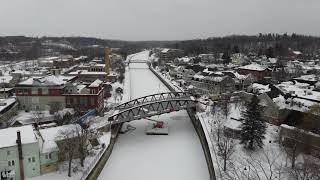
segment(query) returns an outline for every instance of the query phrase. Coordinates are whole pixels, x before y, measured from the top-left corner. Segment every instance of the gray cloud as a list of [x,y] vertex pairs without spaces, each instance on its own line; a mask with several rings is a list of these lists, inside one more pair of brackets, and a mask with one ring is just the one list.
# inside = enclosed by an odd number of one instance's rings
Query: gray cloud
[[320,35],[319,10],[320,4],[320,0],[205,0],[1,0],[0,9],[0,35],[59,36],[85,36],[127,40],[168,40],[202,38],[214,36],[221,36],[233,34],[254,34],[272,32],[276,33],[293,32],[314,35]]

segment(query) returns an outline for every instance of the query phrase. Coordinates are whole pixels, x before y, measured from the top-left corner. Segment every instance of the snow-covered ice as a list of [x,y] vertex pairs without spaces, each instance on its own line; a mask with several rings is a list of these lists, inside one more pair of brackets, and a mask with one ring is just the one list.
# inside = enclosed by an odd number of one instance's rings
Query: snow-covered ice
[[[145,128],[149,121],[145,120],[139,120],[128,123],[137,129],[120,135],[115,145],[111,156],[100,175],[98,179],[102,180],[106,179],[111,180],[127,179],[142,180],[146,179],[161,180],[167,179],[184,180],[193,180],[198,179],[204,180],[209,179],[209,175],[206,162],[200,142],[186,111],[181,111],[154,117],[153,119],[165,121],[169,123],[170,133],[168,136],[149,136],[145,135]],[[148,68],[145,64],[130,64],[131,97],[135,98],[160,92],[167,92],[168,90],[152,72]]]

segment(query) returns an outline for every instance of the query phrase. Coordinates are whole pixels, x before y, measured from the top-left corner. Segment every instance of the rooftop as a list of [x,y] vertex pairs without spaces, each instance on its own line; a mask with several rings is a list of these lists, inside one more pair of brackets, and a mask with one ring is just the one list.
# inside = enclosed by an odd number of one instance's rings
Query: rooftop
[[33,131],[33,127],[31,125],[27,125],[27,126],[16,127],[12,127],[0,130],[0,148],[15,146],[17,145],[16,141],[17,137],[17,131],[20,131],[22,144],[25,144],[36,143],[37,141],[36,137]]
[[104,82],[98,79],[96,79],[93,83],[88,86],[91,87],[98,87]]
[[51,76],[37,77],[32,77],[26,80],[19,83],[18,86],[59,86],[64,85],[69,81],[75,78],[75,76],[66,76],[58,75],[60,76],[49,75]]
[[255,63],[252,64],[240,67],[238,69],[252,70],[255,71],[265,71],[267,68]]
[[44,129],[39,130],[40,133],[44,141],[41,141],[39,145],[42,153],[46,153],[56,151],[58,150],[58,147],[55,141],[60,140],[64,138],[60,135],[62,132],[69,131],[74,131],[77,129],[75,128],[80,128],[80,126],[75,124],[70,124],[68,125],[60,126]]

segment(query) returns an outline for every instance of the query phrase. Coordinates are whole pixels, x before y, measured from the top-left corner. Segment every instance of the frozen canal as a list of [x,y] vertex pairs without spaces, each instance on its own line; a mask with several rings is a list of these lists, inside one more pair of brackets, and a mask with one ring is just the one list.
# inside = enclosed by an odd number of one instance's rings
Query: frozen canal
[[[118,139],[115,145],[111,156],[100,175],[99,180],[188,180],[209,180],[209,175],[203,151],[199,139],[187,114],[185,111],[181,111],[154,117],[152,119],[159,119],[169,123],[169,136],[147,136],[144,131],[148,121],[144,120],[133,121],[129,123],[137,129],[126,134],[121,134]],[[132,99],[143,96],[160,92],[167,92],[167,89],[148,68],[146,64],[130,64],[131,92]]]

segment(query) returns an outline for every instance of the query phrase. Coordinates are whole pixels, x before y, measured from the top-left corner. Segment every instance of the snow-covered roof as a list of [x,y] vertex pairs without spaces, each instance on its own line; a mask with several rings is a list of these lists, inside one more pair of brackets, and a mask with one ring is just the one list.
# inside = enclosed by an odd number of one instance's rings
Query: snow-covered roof
[[182,58],[177,58],[178,61],[181,62],[187,63],[190,62],[191,58],[187,57],[180,57]]
[[284,82],[276,86],[280,89],[285,93],[290,93],[291,95],[306,99],[310,100],[319,101],[320,101],[320,92],[316,91],[312,91],[314,90],[310,89],[310,85],[305,83],[291,82]]
[[89,87],[98,87],[104,82],[98,79],[97,78],[94,82],[89,85]]
[[58,146],[56,143],[56,141],[62,140],[65,138],[60,134],[63,132],[68,131],[72,132],[73,131],[75,132],[77,128],[79,128],[81,127],[77,124],[70,124],[68,125],[59,126],[45,129],[43,129],[39,130],[40,134],[43,139],[44,140],[39,143],[41,153],[46,153],[55,151],[59,151]]
[[196,73],[193,77],[193,78],[197,79],[201,79],[200,80],[205,78],[205,76],[197,74]]
[[37,77],[32,77],[26,80],[19,83],[18,82],[18,86],[59,86],[64,85],[69,81],[75,78],[75,76],[65,76],[59,75],[57,76],[53,75],[49,75],[51,76]]
[[303,54],[299,51],[292,51],[292,53],[294,53],[295,55],[299,55]]
[[238,69],[252,70],[255,71],[263,71],[267,69],[266,67],[262,67],[261,65],[254,63],[252,63],[252,64],[240,67]]
[[313,74],[309,74],[311,75],[303,75],[299,77],[293,79],[299,80],[308,81],[316,81],[320,80],[320,77]]
[[9,98],[5,99],[0,99],[0,112],[1,114],[3,110],[9,106],[15,103],[16,101],[16,99],[14,98]]
[[166,48],[161,51],[162,53],[166,53],[171,49]]
[[10,83],[10,81],[14,78],[12,76],[8,75],[3,75],[5,76],[0,76],[0,83]]
[[263,93],[265,93],[271,91],[270,87],[268,86],[270,85],[264,85],[256,83],[254,83],[249,87],[252,88],[253,91],[260,94]]
[[85,70],[79,70],[71,72],[68,74],[73,75],[80,75],[78,74],[87,75],[107,75],[107,73],[105,72],[97,72]]
[[0,130],[0,148],[15,146],[17,145],[16,141],[17,137],[17,131],[20,131],[22,144],[25,144],[36,143],[37,141],[35,134],[34,134],[32,125],[28,125],[26,126],[16,127],[12,127]]
[[239,121],[231,119],[229,119],[225,122],[224,126],[230,129],[237,130],[241,130],[241,125],[243,124]]

